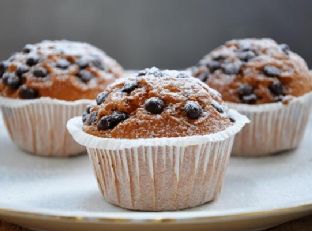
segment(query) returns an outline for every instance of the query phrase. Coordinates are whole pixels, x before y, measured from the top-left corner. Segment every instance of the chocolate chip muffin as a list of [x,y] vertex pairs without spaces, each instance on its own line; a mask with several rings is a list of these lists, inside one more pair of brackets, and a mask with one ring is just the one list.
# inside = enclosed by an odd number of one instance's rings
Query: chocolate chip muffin
[[265,38],[263,39],[250,39],[232,40],[217,48],[204,57],[197,66],[193,68],[193,75],[206,83],[211,87],[219,91],[225,101],[236,103],[251,104],[257,104],[272,103],[282,101],[288,101],[289,96],[302,96],[312,90],[312,76],[304,60],[295,53],[291,51],[288,45],[284,44],[277,44],[274,40]]
[[88,106],[82,117],[72,118],[67,124],[67,128],[78,143],[85,146],[92,162],[100,190],[107,201],[121,207],[135,210],[154,211],[177,210],[197,206],[216,199],[220,193],[235,134],[246,124],[247,118],[232,110],[228,110],[223,104],[220,94],[197,79],[192,77],[184,72],[172,71],[162,71],[154,67],[140,72],[133,76],[118,80],[108,87],[106,91],[97,96],[95,106]]
[[26,45],[21,51],[14,54],[6,60],[0,63],[0,95],[6,97],[24,99],[33,99],[41,97],[47,97],[71,101],[81,99],[92,99],[110,83],[115,79],[122,75],[122,68],[117,62],[100,50],[93,46],[85,43],[62,40],[60,41],[43,41],[39,43]]
[[182,72],[172,71],[161,71],[156,68],[152,68],[139,72],[137,76],[129,77],[116,82],[107,88],[106,91],[99,94],[96,99],[97,106],[89,106],[83,115],[84,131],[95,136],[132,139],[139,138],[172,137],[199,135],[209,134],[224,130],[232,124],[231,120],[227,112],[227,108],[224,106],[219,93],[192,77]]
[[85,148],[74,141],[66,129],[66,123],[68,119],[81,114],[94,97],[105,89],[107,85],[122,75],[122,69],[118,63],[96,47],[85,43],[60,40],[62,41],[43,41],[39,43],[26,45],[21,51],[14,54],[6,60],[0,63],[0,107],[2,111],[4,121],[8,131],[14,143],[22,149],[33,154],[49,156],[65,156],[74,155],[85,153]]
[[302,139],[307,123],[310,111],[312,100],[312,76],[304,60],[298,55],[290,50],[289,46],[285,44],[278,44],[271,39],[250,39],[232,40],[219,47],[212,51],[201,60],[198,65],[192,69],[194,76],[205,82],[211,87],[216,89],[221,93],[223,98],[230,107],[248,116],[251,121],[235,139],[233,150],[233,155],[267,155],[287,150],[296,148]]

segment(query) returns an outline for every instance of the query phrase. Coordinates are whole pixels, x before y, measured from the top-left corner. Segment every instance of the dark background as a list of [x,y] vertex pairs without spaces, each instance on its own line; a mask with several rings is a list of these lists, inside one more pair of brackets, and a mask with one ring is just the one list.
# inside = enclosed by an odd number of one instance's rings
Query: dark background
[[195,64],[202,56],[215,47],[232,38],[253,37],[271,37],[282,43],[288,43],[292,49],[303,56],[312,68],[312,1],[308,0],[156,0],[0,0],[0,59],[5,59],[13,52],[21,49],[24,44],[38,42],[44,39],[64,39],[86,41],[103,49],[110,55],[116,59],[126,68],[137,69],[153,65],[163,68],[183,68]]

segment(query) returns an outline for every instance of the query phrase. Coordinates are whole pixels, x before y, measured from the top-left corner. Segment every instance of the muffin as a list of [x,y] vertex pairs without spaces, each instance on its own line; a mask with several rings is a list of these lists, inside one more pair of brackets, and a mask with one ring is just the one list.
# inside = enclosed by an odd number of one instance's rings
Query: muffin
[[234,136],[246,123],[248,119],[234,111],[228,111],[221,99],[220,94],[186,73],[174,71],[160,71],[157,67],[140,71],[137,75],[118,80],[97,96],[95,106],[88,106],[82,117],[74,118],[69,121],[67,126],[74,139],[79,143],[86,146],[90,158],[93,164],[99,186],[104,197],[108,202],[128,209],[152,211],[175,210],[197,206],[215,199],[220,192],[231,149]]
[[223,98],[231,107],[248,116],[251,121],[236,138],[234,144],[233,153],[237,155],[264,155],[279,152],[297,147],[303,135],[307,122],[311,104],[312,76],[304,60],[298,55],[290,50],[289,46],[285,44],[277,44],[274,40],[265,38],[263,39],[250,39],[232,40],[217,48],[203,58],[196,67],[192,68],[192,74],[207,84],[221,93]]
[[102,51],[95,47],[86,43],[76,42],[63,40],[59,41],[43,41],[39,43],[26,45],[21,51],[14,54],[6,60],[0,63],[0,105],[2,109],[4,121],[12,139],[18,146],[27,151],[35,154],[48,155],[71,155],[83,152],[84,148],[73,141],[65,128],[67,119],[82,113],[84,109],[96,95],[104,90],[106,86],[122,75],[123,71],[120,65]]

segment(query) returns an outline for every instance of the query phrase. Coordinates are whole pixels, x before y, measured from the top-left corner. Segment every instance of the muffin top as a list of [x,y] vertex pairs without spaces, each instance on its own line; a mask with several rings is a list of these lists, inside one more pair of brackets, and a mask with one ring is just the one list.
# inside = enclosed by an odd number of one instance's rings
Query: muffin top
[[122,75],[122,68],[118,63],[99,49],[87,43],[75,42],[62,40],[60,41],[43,41],[39,43],[26,45],[21,51],[14,54],[8,59],[0,63],[0,95],[7,97],[25,99],[32,99],[40,97],[48,97],[65,100],[92,99],[110,83]]
[[140,72],[135,76],[130,76],[126,78],[118,80],[108,87],[106,91],[99,94],[96,99],[97,105],[87,107],[83,115],[83,130],[88,133],[99,137],[126,138],[130,139],[141,138],[168,137],[179,137],[197,135],[203,135],[217,132],[225,129],[231,125],[233,121],[228,115],[227,108],[223,106],[220,94],[198,80],[183,72],[171,71],[161,71],[154,67]]
[[277,44],[274,40],[265,38],[263,39],[252,39],[232,40],[217,48],[203,58],[196,67],[192,68],[192,74],[220,92],[224,100],[229,102],[249,104],[256,104],[271,103],[281,101],[287,102],[293,96],[301,96],[312,90],[312,76],[304,60],[289,49],[288,45],[284,44]]

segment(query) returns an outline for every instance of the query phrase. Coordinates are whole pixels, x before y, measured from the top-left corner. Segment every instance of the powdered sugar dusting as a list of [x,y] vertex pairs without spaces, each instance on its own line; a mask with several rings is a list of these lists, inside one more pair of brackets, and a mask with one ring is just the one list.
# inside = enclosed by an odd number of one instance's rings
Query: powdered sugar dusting
[[[223,104],[220,94],[197,79],[192,77],[186,72],[167,70],[162,71],[154,67],[139,72],[137,76],[131,76],[118,80],[107,89],[107,97],[103,103],[95,107],[90,111],[97,112],[97,120],[89,125],[85,124],[84,128],[86,132],[99,136],[107,137],[126,138],[167,137],[172,137],[187,136],[212,133],[223,130],[231,124],[227,111],[218,111],[212,103],[220,105],[220,108],[227,108]],[[97,129],[97,124],[100,119],[106,116],[110,116],[115,111],[124,112],[129,117],[112,128],[101,130]],[[152,113],[145,108],[146,103],[149,98],[155,98],[161,100],[164,105],[163,111]],[[193,102],[199,107],[202,112],[198,118],[188,118],[185,107],[187,102]],[[125,92],[124,88],[130,83],[135,83],[135,87],[129,91]]]

